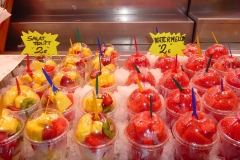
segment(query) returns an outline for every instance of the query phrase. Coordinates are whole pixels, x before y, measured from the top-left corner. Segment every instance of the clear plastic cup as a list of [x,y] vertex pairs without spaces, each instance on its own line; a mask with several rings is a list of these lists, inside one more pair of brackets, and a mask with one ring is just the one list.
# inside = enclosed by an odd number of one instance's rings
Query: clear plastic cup
[[[20,87],[21,93],[19,94],[18,95],[17,86],[14,86],[9,89],[5,94],[3,98],[3,106],[8,109],[19,115],[24,121],[26,121],[32,113],[36,111],[38,107],[40,102],[40,98],[39,97],[30,87],[22,85],[20,85]],[[24,108],[21,108],[21,104],[22,106]],[[17,108],[16,105],[19,105]],[[25,99],[27,100],[24,100]]]
[[219,155],[222,159],[227,160],[235,160],[239,159],[240,155],[239,149],[240,151],[239,135],[240,125],[239,121],[240,115],[240,110],[235,111],[237,112],[232,112],[231,114],[223,118],[218,124],[218,129],[220,137],[219,145],[219,149],[220,153]]
[[164,147],[168,141],[169,137],[167,126],[161,117],[154,113],[153,113],[151,118],[149,111],[145,111],[140,113],[139,113],[132,118],[127,126],[124,131],[128,141],[128,145],[130,146],[128,153],[130,159],[147,160],[160,160]]
[[186,48],[182,50],[182,53],[186,56],[190,57],[192,55],[197,55],[198,53],[198,51],[196,43],[189,43],[185,45],[186,47]]
[[45,91],[41,99],[41,105],[39,105],[39,107],[40,109],[48,107],[48,108],[52,108],[57,110],[61,113],[62,113],[65,118],[70,122],[70,127],[72,124],[72,122],[75,117],[75,114],[77,102],[76,99],[74,99],[73,93],[69,93],[65,90],[63,88],[59,88],[60,91],[57,91],[60,93],[55,93],[55,95],[52,91],[52,88],[50,88],[46,91]]
[[[1,122],[0,127],[1,134],[0,147],[0,159],[11,160],[19,160],[23,158],[23,145],[22,147],[23,141],[21,137],[23,136],[24,122],[17,114],[7,109],[3,109],[2,113],[2,117],[0,118]],[[5,129],[9,126],[12,126],[9,128],[13,128],[17,127],[17,131],[11,134],[4,131],[4,127]],[[13,124],[17,124],[17,126],[15,125]],[[17,123],[18,120],[18,125]]]
[[[26,123],[26,126],[24,130],[24,136],[26,139],[31,145],[32,149],[33,149],[35,154],[35,158],[39,160],[46,160],[53,159],[64,160],[66,159],[67,141],[67,133],[69,129],[69,125],[68,120],[63,117],[57,110],[50,108],[47,109],[43,108],[45,109],[40,109],[35,112],[31,116]],[[46,137],[46,136],[51,136],[47,138]],[[55,127],[55,129],[52,128]]]
[[240,99],[240,68],[236,69],[233,69],[229,70],[228,74],[224,77],[224,81],[223,79],[224,85],[225,85],[230,88],[235,92],[239,99]]
[[211,68],[210,69],[209,67],[208,72],[206,72],[206,69],[202,69],[195,73],[193,77],[191,78],[190,82],[190,86],[197,90],[197,93],[201,96],[210,88],[213,86],[218,85],[220,85],[221,79],[221,78],[217,72]]
[[127,87],[128,86],[135,83],[136,85],[137,83],[137,79],[142,83],[147,83],[153,86],[154,87],[156,86],[156,82],[155,78],[151,72],[150,73],[149,69],[145,68],[139,68],[140,72],[139,74],[136,70],[131,70],[127,80],[126,83]]
[[[158,58],[154,63],[153,68],[157,68],[162,70],[161,71],[162,73],[166,71],[175,67],[175,62],[176,64],[175,60],[176,62],[176,57],[174,57],[166,55],[167,56],[162,57],[158,57]],[[180,64],[181,63],[177,62],[177,68],[180,69]]]
[[172,130],[173,135],[175,138],[175,159],[178,160],[189,159],[200,160],[204,160],[209,159],[209,155],[214,145],[217,143],[218,139],[217,124],[207,115],[203,112],[198,111],[200,112],[197,112],[198,116],[199,119],[196,119],[196,118],[192,116],[192,112],[189,112],[180,117],[174,124]]
[[[100,116],[100,120],[96,120],[95,121],[93,112],[92,114],[87,113],[81,117],[77,125],[74,136],[79,148],[80,153],[81,157],[82,160],[109,160],[114,159],[114,147],[116,139],[118,135],[118,130],[117,130],[115,125],[111,119],[100,113],[98,115]],[[107,122],[109,124],[108,129],[111,130],[111,135],[106,135],[106,133],[104,129],[104,127]]]
[[220,85],[216,85],[218,86],[214,86],[208,89],[202,97],[203,107],[203,111],[209,115],[211,117],[218,122],[227,115],[234,111],[238,109],[239,103],[237,95],[235,94],[233,90],[225,86],[223,92]]
[[189,85],[189,79],[185,72],[182,71],[178,69],[175,70],[177,71],[173,71],[173,69],[171,69],[164,72],[162,77],[159,81],[156,88],[157,88],[159,93],[163,95],[164,98],[168,97],[166,96],[173,90],[178,88],[172,79],[172,77],[176,79],[179,82],[182,87],[188,87]]
[[[187,88],[183,88],[183,90],[181,93],[178,88],[169,93],[165,100],[166,102],[166,123],[170,129],[173,125],[181,116],[190,111],[192,111],[192,98],[191,89]],[[196,105],[197,109],[199,112],[202,108],[202,104],[201,97],[195,91]]]
[[[98,112],[104,113],[105,114],[109,117],[113,119],[114,119],[114,115],[117,109],[116,101],[114,97],[112,92],[109,91],[105,92],[104,92],[101,90],[96,96],[97,106]],[[80,108],[83,114],[90,113],[94,112],[94,108],[93,99],[92,90],[89,90],[84,96],[82,102],[82,104],[80,104]]]
[[150,88],[144,88],[142,93],[139,89],[135,89],[130,95],[128,99],[127,106],[128,115],[129,119],[130,119],[136,115],[137,114],[144,111],[149,111],[150,113],[150,94],[152,97],[152,109],[159,117],[162,111],[165,107],[165,102],[162,96],[163,95],[159,95],[158,92]]
[[128,58],[125,62],[124,67],[127,70],[135,70],[134,65],[132,64],[134,64],[138,67],[143,67],[150,68],[150,62],[147,57],[144,54],[136,53],[134,54],[133,54],[129,57]]

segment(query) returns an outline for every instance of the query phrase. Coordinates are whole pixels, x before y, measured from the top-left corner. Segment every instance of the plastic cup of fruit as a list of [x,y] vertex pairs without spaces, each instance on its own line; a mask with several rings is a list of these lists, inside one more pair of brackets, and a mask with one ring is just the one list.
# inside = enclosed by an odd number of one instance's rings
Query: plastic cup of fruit
[[[107,92],[100,91],[96,96],[97,108],[98,112],[104,113],[105,114],[109,117],[113,119],[114,119],[114,113],[115,113],[117,108],[116,107],[116,101],[112,93],[112,92],[107,91]],[[80,108],[83,114],[90,113],[94,112],[94,107],[93,100],[92,89],[85,94],[83,98],[82,103],[80,106]]]
[[21,137],[23,136],[24,122],[17,114],[7,109],[3,109],[2,113],[2,117],[0,119],[1,122],[0,127],[0,159],[9,160],[18,160],[22,158],[23,158],[22,149],[22,144],[23,142]]
[[191,78],[190,82],[190,86],[191,86],[198,91],[196,92],[201,96],[210,88],[216,85],[220,85],[221,81],[221,77],[220,76],[216,71],[209,67],[208,72],[206,72],[206,69],[202,69],[195,73],[193,77]]
[[220,137],[219,146],[220,153],[219,155],[222,159],[229,160],[235,160],[239,159],[240,155],[240,151],[239,153],[240,147],[240,142],[239,144],[240,136],[239,132],[240,130],[240,110],[235,111],[237,112],[233,112],[229,115],[223,118],[218,124],[218,129]]
[[211,64],[212,66],[216,61],[217,59],[224,55],[228,55],[229,54],[228,49],[224,46],[220,44],[215,44],[213,45],[208,48],[207,49],[205,52],[205,54],[204,54],[207,61],[209,60],[210,56],[211,55],[212,55]]
[[98,84],[99,90],[102,90],[100,91],[105,92],[109,91],[113,93],[115,90],[116,92],[116,86],[117,88],[115,81],[114,73],[108,68],[107,67],[103,67],[100,73],[99,68],[95,69],[93,69],[90,73],[90,77],[89,75],[90,81],[90,85],[94,87],[96,87],[96,76],[98,73]]
[[239,105],[237,96],[232,89],[229,88],[225,86],[223,92],[220,85],[216,85],[208,89],[202,97],[203,107],[203,111],[206,113],[218,122],[224,117],[229,114],[235,110],[237,110]]
[[207,60],[203,57],[199,57],[198,55],[193,55],[189,57],[187,63],[183,65],[182,66],[183,71],[188,75],[189,79],[191,79],[197,71],[202,70],[200,69],[206,68],[207,64]]
[[128,99],[127,105],[127,109],[129,118],[130,119],[137,114],[144,111],[149,111],[150,113],[150,94],[152,97],[152,111],[155,112],[158,116],[161,113],[165,105],[165,102],[161,94],[160,96],[157,91],[154,90],[149,88],[144,88],[142,92],[141,93],[139,89],[135,89],[130,95]]
[[[165,101],[166,101],[166,123],[170,129],[173,125],[181,116],[190,111],[192,111],[193,106],[192,105],[192,97],[191,90],[188,88],[183,88],[183,90],[181,93],[179,89],[176,89],[169,93]],[[195,92],[196,103],[197,111],[200,111],[202,108],[202,104],[200,96]]]
[[34,90],[32,91],[35,91],[39,96],[41,98],[43,94],[49,86],[49,84],[46,79],[42,71],[43,70],[32,70],[32,76],[29,75],[26,70],[20,74],[18,78],[18,80],[21,85],[25,85],[28,86]]
[[186,47],[186,48],[182,50],[182,52],[184,55],[189,57],[193,55],[197,55],[198,53],[197,45],[194,43],[189,43],[185,45]]
[[75,132],[74,136],[79,148],[80,153],[81,157],[82,160],[110,160],[114,159],[114,147],[116,139],[118,135],[118,131],[116,127],[111,118],[106,117],[103,113],[98,113],[100,120],[95,120],[94,114],[86,113],[88,114],[83,115],[78,122]]
[[[166,71],[175,67],[175,63],[176,59],[177,58],[173,57],[167,55],[167,56],[162,57],[158,57],[158,58],[155,62],[153,66],[153,68],[157,68],[162,70],[161,71],[162,73]],[[177,68],[180,69],[180,65],[178,61],[177,64]]]
[[57,87],[61,87],[68,91],[68,92],[73,93],[79,87],[83,85],[84,81],[84,79],[81,75],[81,71],[79,71],[75,69],[69,67],[65,67],[63,68],[62,68],[55,74],[53,78],[53,82]]
[[222,78],[226,75],[227,75],[230,69],[235,69],[240,67],[240,62],[238,58],[234,56],[229,55],[225,55],[221,57],[212,65],[213,69],[217,71]]
[[130,146],[129,151],[128,150],[130,159],[143,160],[160,160],[165,145],[168,141],[169,137],[168,130],[166,125],[162,118],[158,115],[154,113],[153,112],[152,117],[150,117],[150,113],[149,111],[145,111],[135,115],[130,121],[126,127],[124,131],[128,141],[128,145]]
[[31,145],[32,149],[33,149],[35,154],[35,158],[39,160],[44,160],[55,159],[64,160],[66,155],[67,145],[67,133],[69,129],[69,125],[68,120],[63,117],[61,113],[54,109],[50,108],[47,109],[43,108],[45,109],[40,109],[35,112],[30,117],[26,123],[26,126],[24,130],[24,135],[26,139]]
[[134,64],[138,67],[143,67],[150,68],[150,62],[144,54],[136,53],[128,57],[124,64],[124,68],[127,70],[135,70],[134,65],[132,64]]
[[46,108],[47,105],[49,107],[47,108],[52,108],[57,110],[61,113],[62,113],[65,118],[70,122],[70,127],[72,124],[72,122],[75,117],[76,106],[77,104],[74,98],[73,93],[69,93],[65,90],[62,88],[58,88],[61,90],[55,93],[52,92],[52,88],[50,88],[46,91],[45,91],[41,99],[41,105],[39,106],[40,110],[42,108]]
[[216,143],[218,139],[217,124],[207,115],[203,112],[200,111],[196,113],[198,114],[198,119],[197,120],[195,116],[192,116],[192,112],[189,112],[180,117],[174,124],[172,130],[173,135],[175,138],[175,159],[178,160],[187,159],[202,160],[209,159],[209,154],[213,147]]
[[240,99],[240,68],[236,68],[238,69],[230,69],[227,75],[225,76],[223,81],[225,86],[229,87],[230,88],[235,92],[239,99]]
[[178,82],[179,82],[182,87],[188,87],[189,85],[189,79],[185,72],[184,72],[179,69],[178,69],[175,71],[174,71],[171,69],[168,70],[164,72],[162,77],[157,84],[157,88],[159,93],[163,95],[164,98],[168,97],[167,96],[172,90],[177,89],[177,87],[172,79],[173,76]]
[[151,72],[150,73],[149,69],[145,68],[138,68],[140,69],[140,73],[139,74],[136,70],[132,70],[131,69],[130,74],[127,79],[126,84],[128,86],[132,84],[137,84],[137,78],[141,83],[145,83],[143,84],[147,83],[154,87],[156,86],[156,82],[155,78]]
[[22,85],[20,85],[20,90],[22,91],[18,95],[17,86],[14,86],[9,89],[5,94],[3,98],[3,106],[8,109],[19,115],[24,121],[26,121],[32,113],[36,111],[38,107],[40,102],[40,98],[39,97],[30,87]]

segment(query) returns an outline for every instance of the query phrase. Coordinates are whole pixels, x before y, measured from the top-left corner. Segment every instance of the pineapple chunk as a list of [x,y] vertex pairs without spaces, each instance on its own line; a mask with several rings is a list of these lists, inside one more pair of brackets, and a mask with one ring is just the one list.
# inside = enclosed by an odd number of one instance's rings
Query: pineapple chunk
[[53,83],[57,86],[60,86],[60,82],[63,76],[63,74],[56,74],[58,75],[54,76],[53,81],[52,79]]
[[56,62],[50,59],[46,61],[45,64],[46,65],[48,65],[56,67]]
[[105,50],[105,55],[110,56],[111,56],[112,53],[114,49],[112,48],[114,47],[107,47],[106,52]]
[[56,106],[58,111],[62,113],[63,112],[71,106],[72,104],[71,100],[64,94],[61,92],[56,92],[55,96],[54,97],[54,103]]
[[91,133],[96,133],[96,134],[100,133],[101,135],[102,132],[103,122],[99,121],[93,121],[92,126]]
[[78,78],[80,77],[79,73],[75,71],[72,71],[68,73],[68,77],[73,81],[74,81]]
[[41,85],[43,82],[47,81],[46,78],[43,73],[42,70],[35,70],[33,74],[33,80],[36,84],[37,83]]
[[24,82],[32,82],[33,81],[32,77],[28,74],[23,74],[25,75],[22,75],[19,79]]
[[38,123],[45,125],[51,125],[51,124],[53,120],[58,118],[58,115],[56,114],[50,114],[42,113],[40,117],[38,117],[37,121],[38,119]]
[[45,125],[40,123],[39,122],[36,118],[35,120],[28,121],[26,125],[26,131],[28,136],[31,140],[38,141],[42,141],[42,134],[45,127]]
[[83,47],[82,52],[85,57],[90,57],[91,56],[91,52],[90,48],[84,48]]
[[114,74],[109,74],[111,75],[108,75],[107,81],[108,79],[108,84],[111,86],[115,84],[115,81]]
[[76,130],[76,138],[79,142],[83,142],[87,136],[91,134],[92,128],[92,124],[93,120],[92,119],[92,115],[90,114],[84,114],[86,115],[82,116],[77,125]]
[[[98,78],[100,88],[101,87],[105,85],[108,85],[108,82],[107,75],[100,75]],[[93,79],[90,81],[90,85],[93,86],[97,85],[96,84],[96,79],[97,78]]]
[[9,133],[10,135],[14,134],[17,130],[18,125],[19,123],[16,118],[11,117],[7,115],[3,115],[1,119],[0,120],[0,131],[3,132]]
[[32,87],[34,89],[38,89],[42,87],[40,84],[36,83],[34,83]]
[[42,69],[43,68],[45,64],[42,62],[35,60],[34,59],[30,65],[31,70],[32,69],[37,69],[35,70]]
[[[83,107],[84,111],[89,112],[94,112],[93,98],[91,97],[86,97],[86,99],[85,97],[83,101],[84,103]],[[103,99],[96,99],[97,105],[97,110],[98,112],[102,112],[103,108],[102,105]]]
[[115,65],[111,63],[112,64],[108,64],[106,67],[110,69],[112,71],[114,71],[116,69]]
[[27,98],[26,96],[22,95],[18,95],[15,99],[15,107],[17,108],[21,108],[21,104],[23,101],[23,100]]

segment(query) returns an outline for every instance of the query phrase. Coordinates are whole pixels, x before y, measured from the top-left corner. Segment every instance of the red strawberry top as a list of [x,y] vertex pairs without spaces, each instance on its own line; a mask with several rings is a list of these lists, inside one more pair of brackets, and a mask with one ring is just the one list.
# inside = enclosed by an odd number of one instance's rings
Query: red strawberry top
[[133,54],[125,61],[124,68],[128,70],[135,70],[134,65],[133,65],[134,63],[137,67],[141,68],[139,67],[143,67],[150,68],[150,62],[145,55],[137,53],[136,53],[134,54]]
[[218,128],[221,133],[225,134],[224,138],[226,135],[227,137],[227,139],[231,139],[239,142],[240,140],[240,112],[238,109],[238,111],[231,114],[232,115],[227,116],[220,121],[218,125]]
[[[167,55],[167,56],[162,57],[158,57],[158,58],[155,62],[153,66],[153,68],[157,68],[161,69],[161,71],[162,73],[166,71],[167,70],[171,69],[171,68],[175,67],[175,63],[176,59],[177,58],[173,57]],[[180,67],[179,62],[177,62],[177,68],[178,68]]]
[[132,112],[135,113],[139,113],[145,111],[149,111],[150,109],[150,94],[152,97],[152,111],[154,112],[158,112],[162,110],[163,109],[163,105],[161,101],[161,99],[158,93],[152,89],[148,89],[144,89],[141,93],[139,89],[134,90],[131,94],[128,100],[127,108]]
[[239,68],[240,66],[240,62],[238,58],[234,56],[229,55],[225,55],[223,56],[216,61],[213,66],[215,69],[225,72],[229,71],[230,68]]
[[209,88],[216,85],[220,85],[221,79],[218,73],[214,70],[210,68],[209,67],[208,72],[204,71],[207,69],[203,69],[199,71],[192,77],[191,82],[200,87],[207,88]]
[[236,68],[238,69],[233,69],[229,71],[227,75],[225,77],[225,82],[231,85],[232,86],[237,87],[235,88],[240,88],[240,68]]
[[141,72],[139,73],[135,70],[133,70],[131,71],[129,76],[126,82],[127,87],[128,86],[134,83],[137,84],[137,78],[140,82],[144,83],[148,83],[153,86],[155,87],[156,83],[155,77],[153,75],[148,69],[143,68],[139,71]]
[[173,134],[176,139],[177,140],[183,143],[188,144],[188,143],[202,145],[213,145],[217,140],[217,125],[214,121],[214,120],[209,117],[203,112],[198,111],[200,112],[197,112],[198,116],[197,120],[195,116],[192,116],[192,112],[187,113],[176,121],[173,127]]
[[145,112],[138,113],[137,115],[133,117],[125,129],[125,135],[126,133],[128,139],[133,143],[135,143],[149,146],[154,145],[161,145],[165,144],[168,140],[168,133],[166,125],[162,118],[154,113],[153,114],[151,118],[150,115],[149,111],[145,111]]
[[183,54],[186,56],[190,57],[192,55],[197,55],[198,53],[197,45],[193,43],[190,43],[185,45],[186,47],[186,48],[182,50]]
[[228,54],[228,49],[224,46],[220,44],[215,44],[213,45],[208,48],[207,49],[205,52],[205,56],[209,58],[210,58],[210,55],[212,55],[212,60],[216,60],[222,56],[224,55],[228,55],[229,53]]
[[233,90],[225,86],[223,92],[220,85],[216,85],[208,89],[206,93],[202,96],[203,103],[207,104],[209,107],[214,109],[226,111],[231,110],[236,110],[238,107],[238,98],[236,94],[235,94]]
[[[191,90],[187,88],[185,88],[181,91],[181,93],[179,89],[176,89],[169,93],[166,99],[166,106],[168,110],[170,110],[175,113],[179,114],[183,114],[187,112],[192,111],[193,106],[192,105],[192,97]],[[196,92],[195,94],[196,100],[196,104],[197,110],[199,110],[201,109],[201,105],[200,98],[197,94]]]

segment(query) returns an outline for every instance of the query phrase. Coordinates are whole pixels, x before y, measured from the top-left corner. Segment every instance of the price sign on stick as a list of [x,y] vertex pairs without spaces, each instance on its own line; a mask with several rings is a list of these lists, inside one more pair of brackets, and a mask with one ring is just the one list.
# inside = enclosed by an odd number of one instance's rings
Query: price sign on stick
[[153,54],[157,56],[166,56],[164,55],[176,56],[176,54],[183,56],[182,49],[186,49],[185,48],[184,42],[186,34],[181,35],[180,33],[172,33],[172,35],[169,31],[168,33],[162,32],[164,33],[158,33],[156,34],[150,33],[151,38],[152,36],[153,42],[149,50],[151,55],[152,54]]
[[21,54],[27,54],[37,56],[41,56],[46,55],[50,56],[54,55],[58,55],[57,48],[56,48],[60,43],[56,41],[56,39],[58,36],[58,34],[53,35],[50,33],[46,34],[48,33],[41,34],[36,31],[33,32],[29,31],[27,32],[29,33],[22,32],[23,36],[21,36],[22,39],[25,45],[25,49],[23,50]]

